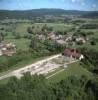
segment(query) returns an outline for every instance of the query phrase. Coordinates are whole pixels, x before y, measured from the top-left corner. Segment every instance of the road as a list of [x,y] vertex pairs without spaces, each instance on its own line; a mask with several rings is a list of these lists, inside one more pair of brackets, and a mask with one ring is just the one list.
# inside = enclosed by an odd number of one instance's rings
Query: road
[[[51,67],[47,66],[44,68],[43,69],[43,64],[51,60],[61,56],[61,54],[57,54],[57,55],[52,56],[42,60],[38,61],[37,62],[30,65],[26,66],[22,68],[16,69],[18,70],[13,70],[13,71],[6,74],[2,76],[0,76],[0,80],[2,80],[10,77],[15,76],[18,78],[21,78],[23,75],[23,73],[29,72],[32,74],[30,75],[37,74],[45,74],[49,73],[49,72],[54,70],[55,69],[59,68],[61,66],[57,66],[51,65]],[[76,60],[68,63],[65,64],[69,64],[72,63],[77,62]],[[53,66],[54,66],[54,67],[53,68]]]
[[14,76],[19,77],[21,77],[21,73],[20,75],[19,73],[24,70],[27,71],[27,69],[29,69],[33,67],[31,66],[36,66],[45,62],[51,60],[60,56],[61,56],[61,54],[57,54],[57,55],[52,56],[42,60],[38,61],[37,62],[30,65],[26,66],[22,68],[16,69],[18,70],[13,70],[13,71],[6,74],[2,76],[0,76],[0,80]]

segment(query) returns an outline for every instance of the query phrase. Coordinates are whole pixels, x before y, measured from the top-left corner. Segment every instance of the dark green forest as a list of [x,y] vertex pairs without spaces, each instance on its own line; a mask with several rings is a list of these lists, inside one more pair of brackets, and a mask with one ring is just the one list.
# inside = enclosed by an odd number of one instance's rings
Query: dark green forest
[[31,77],[29,73],[26,73],[20,80],[14,77],[9,80],[9,82],[5,85],[0,85],[0,100],[98,100],[98,96],[97,98],[98,92],[98,81],[93,80],[89,80],[84,76],[83,76],[80,78],[73,76],[68,77],[67,79],[63,80],[58,83],[56,83],[52,84],[47,81],[44,76],[41,75],[39,76],[36,75],[32,76]]

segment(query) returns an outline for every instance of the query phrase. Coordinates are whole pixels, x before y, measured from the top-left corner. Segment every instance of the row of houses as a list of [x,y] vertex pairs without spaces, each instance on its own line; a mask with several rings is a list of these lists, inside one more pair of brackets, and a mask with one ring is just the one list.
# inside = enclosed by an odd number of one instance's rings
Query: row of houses
[[16,53],[16,45],[12,43],[0,43],[0,56],[4,56],[2,55],[7,56],[11,56]]
[[79,42],[80,44],[80,42],[84,44],[88,41],[88,40],[83,37],[79,36],[81,37],[75,37],[73,41],[73,36],[71,35],[56,35],[55,32],[50,32],[52,33],[48,33],[48,37],[51,39],[56,41],[57,43],[62,44],[68,44],[70,42],[74,43],[72,42],[77,43]]
[[[88,40],[88,39],[84,37],[80,36],[81,37],[78,36],[74,38],[73,37],[72,35],[56,35],[55,32],[52,32],[48,33],[48,38],[56,41],[57,43],[62,45],[63,44],[68,45],[68,43],[73,42],[71,43],[75,44],[75,42],[82,42],[84,45]],[[64,53],[62,54],[65,56],[71,58],[79,59],[80,60],[84,59],[84,57],[78,50],[74,49],[65,49]],[[40,36],[39,34],[39,39],[45,40],[45,36],[41,34]]]

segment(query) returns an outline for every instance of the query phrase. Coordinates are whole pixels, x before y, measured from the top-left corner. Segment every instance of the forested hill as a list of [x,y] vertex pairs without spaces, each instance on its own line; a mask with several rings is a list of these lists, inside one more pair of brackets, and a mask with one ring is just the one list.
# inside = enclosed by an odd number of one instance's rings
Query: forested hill
[[88,13],[87,13],[82,16],[82,17],[91,18],[96,18],[97,17],[98,19],[98,11],[93,11]]
[[18,18],[16,19],[21,18],[26,18],[31,19],[33,17],[38,17],[48,15],[56,15],[54,16],[63,15],[72,15],[79,16],[84,15],[90,12],[86,11],[84,11],[70,10],[56,9],[34,9],[32,10],[12,10],[14,11],[8,10],[0,10],[0,19],[11,18],[9,19],[14,18]]

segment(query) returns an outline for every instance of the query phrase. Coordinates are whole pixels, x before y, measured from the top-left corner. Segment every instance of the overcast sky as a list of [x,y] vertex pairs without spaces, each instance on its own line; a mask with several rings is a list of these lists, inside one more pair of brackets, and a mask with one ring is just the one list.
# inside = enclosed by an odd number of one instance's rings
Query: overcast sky
[[0,0],[0,9],[15,10],[24,10],[31,9],[46,8],[59,8],[67,10],[88,10],[86,11],[91,10],[97,10],[98,12],[98,0]]

